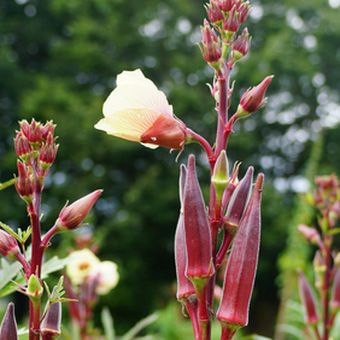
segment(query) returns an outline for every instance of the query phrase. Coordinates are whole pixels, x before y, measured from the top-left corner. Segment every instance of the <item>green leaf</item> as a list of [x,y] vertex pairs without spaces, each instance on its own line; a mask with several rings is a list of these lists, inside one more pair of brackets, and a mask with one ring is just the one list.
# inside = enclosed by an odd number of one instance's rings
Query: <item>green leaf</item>
[[0,274],[0,290],[4,287],[16,277],[19,272],[21,268],[21,264],[17,262],[12,263],[8,263],[5,259],[1,259]]
[[11,227],[4,223],[0,221],[0,227],[4,229],[5,231],[11,235],[20,242],[21,240],[20,236],[14,231],[13,230]]
[[48,277],[48,275],[52,273],[60,270],[64,268],[68,261],[68,257],[64,258],[61,259],[56,256],[53,257],[43,264],[42,271],[42,278],[44,279]]
[[158,319],[158,314],[156,313],[154,313],[141,320],[132,327],[126,334],[121,337],[121,340],[133,340],[138,333],[145,328]]
[[104,330],[105,338],[107,340],[115,340],[115,332],[113,323],[113,319],[107,307],[102,310],[101,317],[101,319]]

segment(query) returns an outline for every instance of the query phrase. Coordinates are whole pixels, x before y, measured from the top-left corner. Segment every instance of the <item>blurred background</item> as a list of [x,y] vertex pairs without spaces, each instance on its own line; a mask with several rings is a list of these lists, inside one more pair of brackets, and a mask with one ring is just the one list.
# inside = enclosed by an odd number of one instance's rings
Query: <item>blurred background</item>
[[[116,75],[122,71],[138,68],[166,92],[177,116],[212,142],[216,121],[216,116],[207,83],[211,82],[212,72],[203,61],[197,44],[200,40],[200,26],[205,16],[204,2],[195,0],[129,0],[53,0],[49,1],[27,0],[3,0],[0,6],[0,183],[10,179],[16,171],[13,138],[20,119],[53,120],[57,125],[60,146],[58,158],[51,172],[43,198],[44,228],[51,226],[66,201],[72,201],[97,188],[105,189],[86,228],[92,230],[99,245],[99,258],[117,261],[121,278],[118,287],[100,301],[98,312],[105,304],[111,310],[118,333],[124,332],[139,320],[156,310],[161,310],[161,320],[153,326],[168,339],[185,339],[175,333],[171,323],[180,322],[180,307],[175,301],[175,272],[173,254],[173,240],[179,206],[177,183],[179,163],[185,162],[189,152],[201,153],[199,147],[190,145],[175,163],[176,154],[163,149],[152,151],[138,144],[116,139],[94,129],[93,125],[101,118],[102,104],[115,85]],[[284,321],[287,317],[287,305],[278,303],[281,295],[286,303],[295,293],[295,268],[304,266],[309,257],[308,246],[296,232],[297,222],[311,223],[313,215],[301,194],[312,189],[315,174],[340,173],[339,137],[340,133],[340,0],[280,0],[254,1],[247,27],[253,37],[250,55],[238,66],[233,75],[235,86],[232,108],[236,107],[241,93],[270,74],[276,75],[268,93],[268,105],[249,119],[237,124],[235,133],[231,139],[228,154],[232,162],[239,160],[243,162],[242,175],[248,165],[253,164],[257,172],[264,171],[267,177],[263,208],[263,231],[260,262],[247,331],[273,337],[277,320]],[[0,192],[0,219],[14,227],[28,225],[23,203],[17,196],[13,187]],[[51,252],[66,254],[75,235],[55,239]],[[202,186],[206,192],[210,181],[204,156],[200,160],[199,175]],[[24,316],[25,308],[17,310]]]

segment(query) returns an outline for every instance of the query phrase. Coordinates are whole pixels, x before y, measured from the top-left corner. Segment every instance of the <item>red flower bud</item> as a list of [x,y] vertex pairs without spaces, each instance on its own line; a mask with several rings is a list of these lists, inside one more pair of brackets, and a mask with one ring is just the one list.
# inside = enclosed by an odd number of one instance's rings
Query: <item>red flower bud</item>
[[32,150],[32,149],[28,140],[21,132],[17,132],[15,140],[15,149],[16,153],[20,158],[25,159],[29,156]]
[[196,173],[195,164],[195,155],[190,155],[188,160],[187,171],[187,177],[185,185],[183,201],[184,222],[185,236],[187,252],[187,265],[185,274],[190,280],[201,279],[206,279],[213,275],[215,271],[213,266],[212,257],[212,243],[210,230],[204,201]]
[[98,199],[101,194],[103,190],[97,190],[79,199],[70,205],[63,208],[59,215],[58,221],[56,223],[60,229],[74,229],[78,227],[83,221],[86,217],[91,209]]
[[204,20],[204,24],[201,28],[202,38],[202,43],[200,47],[202,54],[204,60],[209,63],[214,67],[218,67],[218,63],[220,59],[222,54],[220,41],[217,35],[214,30],[210,27],[210,25],[207,20]]
[[335,273],[333,284],[332,294],[331,301],[331,307],[336,310],[340,310],[340,268],[337,268],[336,272]]
[[50,132],[47,137],[45,143],[43,143],[40,149],[39,154],[39,160],[44,168],[49,168],[54,161],[56,157],[59,146],[54,141],[54,139],[52,133]]
[[231,197],[224,220],[225,226],[229,228],[234,229],[238,227],[244,211],[248,202],[251,191],[252,182],[254,169],[253,167],[249,167],[245,175],[236,187]]
[[274,76],[267,76],[260,84],[252,88],[247,90],[241,97],[239,106],[237,112],[238,117],[241,118],[246,116],[256,111],[260,108],[265,104],[265,96],[267,89],[271,82]]
[[52,135],[53,136],[56,125],[52,123],[54,122],[52,121],[48,121],[45,123],[46,124],[42,126],[41,131],[42,138],[47,141],[48,135]]
[[299,232],[305,237],[305,239],[309,241],[314,244],[320,244],[321,242],[320,236],[317,230],[314,228],[309,227],[303,224],[300,224],[298,227]]
[[31,175],[27,166],[22,162],[18,160],[17,162],[18,176],[15,186],[18,193],[21,197],[23,199],[27,202],[30,202],[32,198],[33,188],[33,184]]
[[239,17],[236,7],[235,5],[230,12],[226,20],[223,21],[223,28],[226,32],[228,36],[229,34],[230,33],[234,34],[233,33],[237,32],[239,28],[241,23]]
[[225,12],[229,12],[232,8],[235,2],[235,0],[218,0],[218,5],[221,10]]
[[315,324],[318,322],[319,318],[316,307],[316,304],[314,296],[311,288],[302,271],[299,275],[299,287],[300,295],[303,305],[305,309],[305,322],[308,324]]
[[21,130],[21,131],[29,141],[29,142],[34,143],[41,142],[42,140],[42,129],[41,124],[35,121],[33,118],[30,124],[25,120],[19,122]]
[[55,337],[61,334],[61,319],[62,315],[61,302],[57,302],[52,304],[51,304],[47,310],[45,316],[42,321],[41,326],[41,333],[44,337],[45,336]]
[[238,17],[241,24],[245,22],[248,16],[250,8],[251,7],[249,1],[244,1],[246,2],[240,1],[239,0],[236,4],[238,13]]
[[259,174],[256,181],[252,196],[240,223],[239,229],[235,237],[225,273],[223,289],[223,294],[217,314],[217,318],[226,329],[232,329],[236,327],[242,327],[248,324],[248,312],[257,268],[260,238],[260,230],[261,220],[260,211],[261,199],[264,176],[263,174]]
[[179,188],[180,192],[181,209],[177,225],[175,236],[175,261],[176,265],[177,285],[177,292],[176,296],[179,301],[184,300],[191,296],[191,295],[195,294],[195,290],[191,282],[185,275],[185,271],[187,263],[187,251],[185,241],[184,223],[183,218],[183,213],[182,209],[184,188],[186,179],[186,169],[184,165],[181,165],[180,172]]
[[3,256],[9,256],[17,254],[19,252],[19,248],[16,240],[13,236],[6,232],[0,229],[0,254]]
[[15,316],[14,305],[13,303],[9,303],[5,314],[2,321],[0,328],[0,339],[12,340],[16,340],[18,339],[17,330],[17,325]]
[[233,43],[232,46],[232,54],[234,61],[238,61],[248,53],[250,44],[251,38],[247,29],[246,27]]
[[224,18],[224,16],[221,10],[221,7],[218,0],[211,0],[209,4],[206,5],[206,8],[208,17],[212,24],[217,24],[221,22]]

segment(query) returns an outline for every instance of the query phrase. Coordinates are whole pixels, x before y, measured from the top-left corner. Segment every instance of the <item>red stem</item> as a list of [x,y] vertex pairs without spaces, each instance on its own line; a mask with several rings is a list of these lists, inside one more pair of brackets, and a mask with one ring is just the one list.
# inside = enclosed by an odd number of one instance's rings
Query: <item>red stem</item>
[[229,83],[229,74],[226,78],[224,75],[220,75],[218,80],[219,88],[219,98],[218,115],[218,119],[216,137],[216,142],[215,157],[218,157],[221,151],[225,149],[226,143],[224,131],[227,120],[227,87]]
[[207,140],[202,136],[190,129],[189,128],[189,133],[194,140],[196,141],[202,146],[206,153],[209,161],[211,163],[212,161],[215,162],[215,159],[212,147],[211,146]]
[[[32,247],[31,268],[30,275],[35,274],[40,280],[42,262],[41,239],[40,217],[41,199],[41,185],[39,179],[37,175],[37,171],[35,161],[33,167],[34,176],[35,180],[34,186],[33,199],[32,203],[28,205],[28,212],[30,216],[31,225],[32,231]],[[33,304],[30,300],[29,311],[29,340],[40,340],[40,333],[39,335],[40,328],[40,314],[41,304],[40,299]]]
[[324,329],[323,340],[328,340],[329,336],[330,319],[329,310],[329,294],[332,268],[331,267],[331,258],[332,260],[331,250],[332,236],[326,234],[324,242],[324,257],[326,269],[322,290],[323,294],[322,295],[323,317],[323,325]]
[[25,275],[25,279],[28,280],[31,270],[29,263],[26,260],[22,253],[18,252],[16,255],[16,257],[18,261],[22,265]]
[[232,339],[232,338],[236,332],[236,330],[233,330],[228,327],[222,326],[222,331],[220,340],[228,340]]
[[197,310],[199,325],[199,332],[200,334],[198,339],[201,340],[210,340],[210,317],[207,303],[208,301],[207,290],[208,292],[208,286],[206,286],[201,289],[197,289],[196,296],[197,294],[198,304],[198,312]]
[[224,230],[224,235],[221,246],[220,247],[216,256],[216,267],[218,270],[222,264],[230,245],[233,238],[231,234],[226,230]]
[[192,325],[193,329],[194,335],[195,340],[199,340],[200,333],[199,330],[199,325],[197,315],[197,301],[189,302],[191,301],[186,301],[186,302],[185,306],[191,320]]
[[42,254],[43,254],[45,250],[49,245],[49,243],[52,238],[58,231],[58,227],[59,226],[55,225],[53,227],[49,229],[49,230],[42,238],[40,246],[41,248]]

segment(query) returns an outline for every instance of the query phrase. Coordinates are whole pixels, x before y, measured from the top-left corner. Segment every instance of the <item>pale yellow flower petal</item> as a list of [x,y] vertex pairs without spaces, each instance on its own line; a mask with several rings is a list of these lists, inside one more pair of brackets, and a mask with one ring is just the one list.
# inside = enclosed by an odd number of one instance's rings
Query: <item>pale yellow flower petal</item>
[[119,276],[117,264],[111,261],[103,261],[97,266],[95,271],[92,275],[96,277],[98,283],[96,289],[96,293],[100,295],[104,295],[109,293],[118,283],[119,279]]
[[123,111],[128,109],[143,108],[157,112],[160,114],[173,114],[172,106],[169,104],[165,95],[162,91],[158,90],[154,83],[150,80],[144,77],[144,76],[140,70],[134,71],[125,71],[118,76],[117,81],[117,87],[111,93],[103,105],[103,112],[105,117],[112,116],[117,112]]
[[96,129],[102,130],[108,133],[108,134],[123,138],[132,141],[139,141],[142,134],[150,128],[157,119],[159,115],[159,113],[146,109],[135,108],[133,109],[126,109],[126,110],[117,112],[113,115],[108,116],[98,122],[95,126]]

